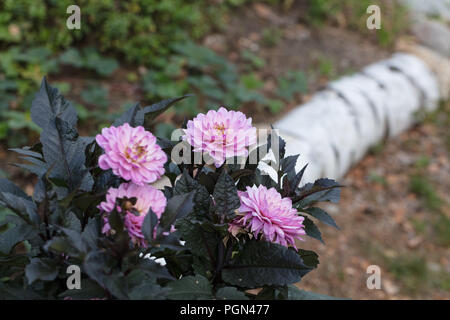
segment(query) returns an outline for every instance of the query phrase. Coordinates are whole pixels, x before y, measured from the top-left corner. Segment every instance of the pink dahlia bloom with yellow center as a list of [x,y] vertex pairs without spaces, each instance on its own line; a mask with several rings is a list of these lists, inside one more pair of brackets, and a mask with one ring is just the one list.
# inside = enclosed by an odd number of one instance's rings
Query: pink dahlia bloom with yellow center
[[167,156],[157,143],[156,137],[151,133],[145,130],[142,126],[132,127],[126,122],[123,126],[104,128],[101,134],[96,136],[96,140],[100,147],[104,149],[105,153],[99,157],[99,167],[104,170],[112,169],[113,173],[127,180],[139,185],[146,183],[152,183],[159,179],[164,173],[164,165],[167,160]]
[[236,111],[229,111],[222,106],[218,111],[211,110],[204,114],[200,114],[192,120],[188,121],[183,140],[187,141],[194,148],[194,152],[205,152],[209,154],[214,161],[215,166],[219,167],[225,162],[226,158],[237,156],[248,157],[248,146],[255,144],[257,141],[256,132],[256,128],[252,127],[252,119],[245,116],[242,112]]
[[[146,247],[145,239],[141,229],[145,217],[150,209],[160,218],[165,209],[167,202],[163,192],[149,185],[140,186],[132,183],[123,183],[117,188],[110,188],[106,196],[106,201],[101,203],[98,207],[101,211],[105,213],[104,221],[105,223],[102,232],[105,233],[109,233],[111,228],[108,222],[108,215],[114,208],[117,199],[126,198],[130,199],[133,198],[137,198],[135,205],[129,208],[124,214],[124,224],[133,242]],[[117,207],[118,212],[122,212],[122,208]]]
[[261,235],[266,241],[277,243],[287,247],[290,245],[296,248],[295,239],[304,240],[301,236],[305,234],[303,222],[304,217],[298,215],[297,210],[293,208],[291,199],[287,198],[282,198],[275,188],[267,189],[264,185],[259,186],[247,187],[246,192],[238,191],[241,203],[238,215],[230,225],[229,231],[234,235],[243,230],[250,232],[253,236],[257,237]]

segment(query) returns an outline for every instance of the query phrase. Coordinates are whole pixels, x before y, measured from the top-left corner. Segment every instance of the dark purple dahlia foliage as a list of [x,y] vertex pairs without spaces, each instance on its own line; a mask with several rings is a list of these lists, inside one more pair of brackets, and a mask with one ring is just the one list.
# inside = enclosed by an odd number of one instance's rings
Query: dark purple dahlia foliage
[[[295,170],[298,156],[285,156],[285,141],[272,130],[261,143],[251,119],[241,112],[228,110],[224,107],[201,114],[186,123],[173,140],[156,137],[149,131],[157,116],[184,97],[168,99],[146,107],[135,105],[95,137],[80,137],[76,128],[77,114],[72,105],[44,80],[31,106],[31,118],[42,130],[39,142],[32,146],[10,150],[19,154],[24,161],[15,165],[38,176],[33,195],[29,195],[7,179],[0,179],[0,205],[6,213],[0,216],[0,299],[324,299],[329,297],[300,290],[294,285],[319,264],[317,253],[301,249],[301,243],[310,237],[323,241],[319,230],[312,218],[336,228],[336,223],[327,213],[315,205],[322,201],[338,202],[341,185],[330,179],[319,179],[313,183],[301,184],[306,166],[299,171]],[[270,163],[273,169],[272,176],[264,172]]]

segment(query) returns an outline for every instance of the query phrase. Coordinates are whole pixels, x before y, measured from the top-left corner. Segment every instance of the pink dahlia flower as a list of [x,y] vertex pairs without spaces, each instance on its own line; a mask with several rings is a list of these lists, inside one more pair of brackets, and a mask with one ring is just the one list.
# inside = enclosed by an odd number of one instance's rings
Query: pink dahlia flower
[[[106,215],[113,210],[117,199],[124,198],[136,198],[137,200],[135,205],[129,210],[133,209],[134,213],[130,211],[126,211],[124,215],[124,224],[133,242],[146,247],[145,239],[141,229],[145,217],[151,208],[158,218],[160,218],[165,209],[167,202],[163,192],[148,185],[141,186],[131,183],[123,183],[117,188],[110,188],[106,196],[106,201],[101,203],[98,207],[100,210],[106,214],[104,220],[105,224],[102,230],[103,233],[108,233],[111,229]],[[117,209],[120,213],[122,209],[118,207]],[[136,211],[139,215],[135,215]]]
[[164,165],[167,160],[167,156],[156,142],[156,137],[141,126],[135,128],[126,123],[123,126],[104,128],[102,134],[96,135],[96,140],[100,147],[104,149],[106,153],[99,157],[99,167],[104,170],[112,169],[113,173],[128,181],[131,181],[136,184],[141,185],[145,183],[152,183],[159,179],[164,173]]
[[207,152],[214,161],[215,166],[219,167],[225,162],[226,158],[237,156],[247,157],[248,153],[247,147],[256,143],[256,128],[252,127],[252,119],[245,116],[242,112],[236,111],[227,111],[223,106],[217,111],[211,110],[204,114],[200,114],[192,120],[188,121],[183,140],[187,141],[190,145],[194,147],[194,152]]
[[234,236],[240,231],[245,230],[257,238],[260,234],[268,241],[280,244],[287,247],[291,245],[296,249],[295,239],[303,240],[301,236],[305,234],[303,222],[304,217],[297,215],[297,210],[292,207],[291,199],[287,198],[282,198],[275,188],[267,189],[264,185],[248,187],[246,191],[238,191],[241,203],[238,216],[230,225],[229,230]]

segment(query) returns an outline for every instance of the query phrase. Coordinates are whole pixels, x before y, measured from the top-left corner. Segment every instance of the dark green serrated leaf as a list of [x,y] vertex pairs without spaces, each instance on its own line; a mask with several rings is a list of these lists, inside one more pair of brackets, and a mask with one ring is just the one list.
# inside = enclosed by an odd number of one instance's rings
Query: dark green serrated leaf
[[111,294],[114,297],[120,300],[123,300],[128,299],[128,294],[127,296],[125,285],[125,281],[123,277],[120,275],[114,274],[112,275],[108,275],[104,277],[104,284],[106,288]]
[[159,102],[145,107],[138,111],[136,118],[140,119],[144,119],[142,124],[146,127],[147,127],[153,122],[155,118],[161,114],[177,102],[193,95],[186,95],[181,97],[168,99]]
[[77,114],[75,108],[59,93],[58,89],[51,87],[47,82],[44,76],[39,92],[35,96],[31,108],[31,117],[34,123],[35,123],[43,129],[47,127],[49,121],[57,117],[64,121],[68,122],[71,126],[75,126],[77,122]]
[[0,194],[4,192],[10,193],[23,198],[27,200],[31,200],[31,199],[23,190],[7,179],[1,177],[0,182]]
[[44,183],[43,179],[39,179],[34,188],[33,196],[33,200],[36,202],[40,203],[40,202],[44,201],[44,200],[46,196],[46,190],[45,181]]
[[[68,238],[64,238],[69,242],[66,244],[60,242],[62,241],[58,240],[55,244],[56,248],[54,249],[58,250],[58,247],[63,246],[70,246],[81,252],[85,252],[87,251],[87,247],[86,243],[82,240],[81,233],[71,229],[61,228],[61,229],[67,237]],[[50,243],[46,245],[50,247],[53,245]]]
[[142,283],[132,289],[128,295],[131,300],[161,300],[166,299],[166,295],[171,291],[170,288],[164,288],[156,284],[148,283]]
[[338,226],[334,220],[328,213],[321,209],[316,207],[311,207],[309,208],[303,209],[302,211],[312,216],[322,222],[339,230]]
[[301,257],[294,251],[280,245],[262,241],[249,241],[229,265],[224,267],[222,271],[222,277],[224,281],[233,285],[248,288],[255,288],[267,285],[284,285],[294,283],[300,281],[302,277],[313,269],[313,268],[305,264]]
[[125,224],[124,223],[124,218],[122,214],[117,211],[119,210],[112,210],[108,215],[108,217],[107,217],[110,228],[116,232],[117,233],[123,232]]
[[244,292],[238,290],[237,288],[233,287],[224,287],[219,289],[216,293],[216,298],[219,300],[249,300],[249,299],[245,294]]
[[338,298],[325,295],[306,291],[302,290],[298,288],[294,285],[289,285],[288,288],[288,300],[346,300],[344,299]]
[[216,261],[218,243],[221,241],[220,236],[216,231],[206,228],[202,227],[201,223],[196,221],[192,221],[189,217],[182,219],[177,221],[176,227],[179,232],[182,239],[186,241],[185,246],[190,249],[193,254],[198,256],[207,258],[210,262],[208,268],[209,270],[215,265]]
[[215,186],[213,196],[215,203],[216,211],[219,216],[224,216],[228,218],[232,218],[235,216],[235,212],[240,206],[240,201],[234,181],[224,170],[220,176]]
[[40,220],[37,212],[37,208],[36,204],[32,201],[12,193],[6,192],[0,192],[0,201],[3,205],[7,207],[25,219],[27,219],[33,223],[38,224]]
[[233,171],[231,175],[232,179],[236,181],[244,177],[250,176],[254,174],[254,171],[249,169],[238,169],[240,170]]
[[127,123],[132,127],[134,127],[139,126],[143,124],[143,118],[141,119],[137,119],[136,117],[138,113],[138,112],[141,108],[139,103],[137,103],[134,105],[113,122],[113,126],[116,127],[120,126],[126,123]]
[[169,230],[172,225],[174,224],[177,219],[180,219],[192,212],[194,206],[193,199],[195,194],[195,190],[191,192],[174,196],[168,200],[166,208],[160,219],[160,223],[161,227],[165,230]]
[[4,256],[0,255],[0,275],[9,277],[19,269],[19,270],[23,270],[29,262],[29,258],[27,255],[17,254],[13,254],[15,255]]
[[26,163],[17,163],[11,164],[14,166],[25,170],[30,172],[34,174],[38,177],[43,177],[46,173],[48,169],[45,163],[41,162],[41,164],[40,166],[38,165]]
[[267,144],[267,148],[273,152],[277,163],[280,163],[280,159],[284,159],[285,153],[286,144],[285,140],[280,137],[272,126],[271,125],[272,129],[271,133],[268,135]]
[[175,232],[171,232],[168,234],[160,234],[154,242],[155,245],[159,245],[157,246],[162,249],[166,249],[166,248],[173,251],[182,251],[187,250],[185,246],[180,244],[179,234],[176,230]]
[[104,298],[107,292],[96,282],[90,279],[82,279],[81,284],[81,289],[70,289],[65,291],[58,295],[59,298],[64,298],[68,297],[74,300],[101,299]]
[[181,176],[177,181],[174,188],[174,195],[180,195],[186,193],[188,193],[196,189],[198,185],[198,182],[192,178],[189,174],[187,170],[184,170],[182,175]]
[[83,270],[88,274],[90,278],[94,280],[102,286],[104,287],[107,275],[111,273],[111,263],[109,258],[104,251],[96,250],[98,251],[92,251],[87,254],[83,262]]
[[30,262],[25,269],[25,274],[28,280],[29,285],[30,284],[37,280],[50,281],[54,280],[57,276],[59,272],[59,268],[54,260],[47,258],[33,258]]
[[141,270],[145,273],[151,278],[156,280],[157,279],[175,280],[173,276],[171,275],[166,267],[162,266],[154,261],[149,259],[140,259],[139,265],[138,266],[139,270]]
[[0,234],[0,251],[8,255],[14,247],[14,246],[23,241],[32,239],[38,235],[38,231],[27,223],[22,223],[1,233]]
[[316,268],[319,263],[318,254],[313,251],[301,249],[298,249],[297,254],[299,254],[305,264],[313,268]]
[[281,169],[283,173],[285,173],[289,175],[295,175],[295,168],[299,155],[291,155],[281,159]]
[[274,286],[264,286],[254,298],[256,300],[276,300],[276,290]]
[[303,222],[305,231],[307,235],[320,241],[324,244],[326,243],[323,241],[321,233],[318,227],[316,226],[312,220],[305,216],[303,217],[305,218]]
[[55,252],[60,254],[64,254],[70,256],[76,256],[79,254],[79,250],[73,246],[71,242],[68,238],[64,237],[53,237],[51,240],[47,241],[44,247],[45,250]]
[[41,300],[45,297],[41,295],[34,291],[32,287],[28,286],[25,290],[22,285],[21,287],[17,286],[13,287],[12,285],[7,285],[2,282],[0,282],[0,296],[2,299],[15,300]]
[[159,221],[157,215],[150,209],[148,213],[146,215],[143,222],[142,227],[142,233],[147,241],[150,243],[153,239],[153,234],[156,227]]
[[32,151],[30,147],[26,147],[22,148],[11,148],[7,150],[12,151],[25,156],[28,156],[40,159],[42,159],[42,155],[40,153],[33,151]]
[[83,232],[79,232],[75,230],[66,228],[60,228],[66,236],[70,246],[74,248],[80,252],[86,253],[90,250],[95,250],[97,247],[97,242],[99,234],[99,230],[98,221],[93,218],[89,219],[87,224],[84,228]]
[[172,300],[204,300],[213,298],[212,288],[208,280],[202,276],[199,275],[195,276],[188,276],[176,281],[171,282],[167,285],[171,290],[167,295],[168,298]]
[[211,203],[211,197],[209,193],[206,188],[202,185],[199,185],[195,193],[194,200],[194,212],[197,218],[204,218],[208,216]]
[[68,123],[58,118],[54,118],[48,122],[41,135],[40,141],[42,142],[45,161],[50,169],[50,173],[49,177],[53,179],[59,179],[66,182],[69,187],[71,192],[83,184],[83,180],[89,175],[85,167],[85,155],[86,139],[78,139],[73,127]]
[[307,163],[299,172],[294,175],[288,173],[288,178],[290,182],[290,187],[292,191],[295,191],[298,187],[300,183],[304,173],[308,165]]
[[70,229],[74,230],[78,232],[81,232],[81,223],[76,214],[71,211],[70,211],[65,215],[64,224],[63,222],[64,227]]
[[109,188],[110,187],[118,187],[120,183],[120,177],[117,176],[113,174],[112,170],[108,170],[106,171],[102,171],[96,178],[95,183],[93,189],[96,193],[101,193],[106,192]]
[[92,218],[90,218],[81,235],[82,240],[88,248],[93,249],[97,248],[97,242],[99,235],[99,224],[98,219]]
[[326,201],[330,201],[335,203],[339,202],[341,189],[342,185],[331,179],[323,178],[317,180],[313,183],[309,183],[304,186],[298,190],[298,196],[293,197],[292,201],[296,208],[302,208],[313,203],[317,202]]
[[268,189],[272,188],[272,187],[277,189],[278,190],[279,188],[277,184],[270,176],[270,175],[265,173],[265,172],[258,169],[256,169],[255,172],[255,182],[254,182],[256,186],[262,185],[266,187]]

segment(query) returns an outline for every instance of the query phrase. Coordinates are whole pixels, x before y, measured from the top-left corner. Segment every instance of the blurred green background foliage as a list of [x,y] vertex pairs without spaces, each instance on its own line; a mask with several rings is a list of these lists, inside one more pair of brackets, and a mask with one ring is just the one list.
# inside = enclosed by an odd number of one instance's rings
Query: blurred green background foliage
[[[67,30],[67,7],[73,4],[73,0],[2,0],[0,4],[0,140],[6,141],[7,146],[25,145],[38,129],[31,122],[29,111],[32,99],[43,76],[48,75],[53,83],[76,104],[82,123],[90,133],[110,123],[114,112],[120,112],[134,101],[121,101],[121,106],[111,109],[111,102],[117,102],[105,83],[115,77],[126,81],[135,87],[140,94],[135,100],[141,99],[145,103],[194,92],[195,97],[184,101],[174,109],[178,118],[191,117],[200,111],[225,105],[229,108],[237,108],[246,103],[250,103],[260,110],[275,114],[282,112],[284,105],[307,90],[306,75],[299,71],[292,71],[279,77],[273,94],[269,96],[262,91],[264,84],[255,71],[264,67],[266,61],[248,49],[239,53],[246,65],[245,70],[240,70],[226,58],[199,44],[201,38],[211,32],[219,32],[227,27],[228,18],[236,9],[258,2],[287,11],[294,1],[290,0],[269,0],[263,1],[241,0],[137,0],[125,1],[103,0],[94,1],[84,0],[75,1],[81,9],[81,30]],[[367,1],[352,0],[348,1],[326,0],[310,1],[306,1],[308,22],[319,26],[339,14],[348,15],[349,26],[353,28]],[[276,27],[263,30],[262,45],[268,47],[275,46],[282,34]],[[166,122],[155,129],[161,132],[170,132],[171,124]],[[82,81],[81,85],[73,81],[74,77]],[[381,39],[387,45],[390,39]],[[13,136],[18,129],[21,134]],[[387,34],[395,28],[389,27]]]

